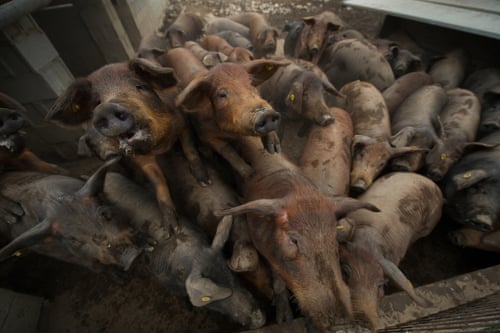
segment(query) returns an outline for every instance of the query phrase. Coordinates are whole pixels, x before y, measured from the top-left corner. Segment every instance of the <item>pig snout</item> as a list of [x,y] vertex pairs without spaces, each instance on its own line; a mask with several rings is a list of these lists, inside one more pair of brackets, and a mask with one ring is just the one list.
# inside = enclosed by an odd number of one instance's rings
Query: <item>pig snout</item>
[[248,328],[253,329],[257,329],[263,326],[266,322],[266,317],[264,313],[259,309],[257,309],[253,311],[251,315],[249,325],[248,323]]
[[260,135],[264,135],[270,132],[278,129],[279,124],[281,116],[277,111],[271,109],[261,108],[256,111],[254,126],[254,131]]
[[363,179],[357,179],[359,180],[355,180],[350,186],[350,191],[353,195],[357,195],[361,194],[365,192],[368,186],[367,182]]
[[109,137],[114,137],[125,133],[131,129],[134,125],[135,121],[134,117],[130,111],[121,105],[116,103],[102,103],[94,111],[93,126],[103,135]]
[[315,45],[312,45],[310,49],[310,53],[313,55],[315,55],[319,52],[319,48],[318,44],[313,44]]
[[316,120],[317,124],[324,127],[325,126],[332,124],[334,121],[334,117],[331,115],[327,113],[322,113]]
[[11,134],[16,132],[24,126],[24,120],[22,116],[18,113],[14,111],[9,111],[7,112],[2,112],[0,115],[0,134]]

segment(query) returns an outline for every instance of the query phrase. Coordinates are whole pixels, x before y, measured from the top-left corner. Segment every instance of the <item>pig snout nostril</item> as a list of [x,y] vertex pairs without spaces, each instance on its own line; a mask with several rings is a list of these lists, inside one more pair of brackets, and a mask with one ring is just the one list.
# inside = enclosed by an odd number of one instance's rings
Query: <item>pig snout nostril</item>
[[112,103],[106,103],[100,105],[96,108],[93,123],[94,126],[102,135],[110,137],[118,136],[129,131],[133,127],[135,122],[132,114],[121,105]]
[[313,46],[310,50],[311,54],[313,54],[313,55],[318,53],[319,51],[319,47],[317,46]]
[[267,109],[261,109],[257,111],[257,117],[256,115],[254,130],[259,134],[264,135],[278,128],[281,117],[279,113],[273,110]]

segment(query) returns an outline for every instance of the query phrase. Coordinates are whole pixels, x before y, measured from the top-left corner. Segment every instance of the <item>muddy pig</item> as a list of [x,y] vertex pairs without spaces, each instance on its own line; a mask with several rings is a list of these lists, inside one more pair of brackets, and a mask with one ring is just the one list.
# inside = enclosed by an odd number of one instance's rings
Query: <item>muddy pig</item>
[[17,251],[28,248],[38,253],[86,267],[95,271],[104,271],[108,265],[127,271],[135,259],[142,251],[146,238],[142,238],[129,227],[127,217],[122,211],[111,204],[102,196],[104,180],[107,168],[117,160],[113,159],[102,166],[85,182],[73,177],[35,172],[9,172],[0,176],[1,191],[3,195],[20,204],[25,212],[19,222],[12,225],[1,224],[1,232],[10,238],[11,242],[0,250],[0,260],[3,260]]
[[500,68],[486,68],[474,72],[468,76],[464,83],[464,87],[474,92],[480,100],[481,104],[481,118],[478,130],[481,136],[488,134],[497,129],[500,128]]
[[253,46],[253,51],[255,58],[261,58],[275,53],[277,44],[277,39],[279,32],[276,28],[271,25],[266,16],[262,14],[254,12],[246,12],[241,14],[230,16],[228,18],[249,28],[250,40]]
[[338,42],[326,48],[318,62],[319,67],[323,69],[332,84],[336,87],[341,87],[347,83],[357,80],[365,81],[371,83],[378,89],[382,91],[391,85],[395,80],[393,72],[389,63],[373,44],[365,40],[353,39],[347,39]]
[[378,207],[381,211],[376,213],[365,210],[353,211],[339,221],[339,225],[345,227],[342,232],[346,237],[346,244],[341,243],[340,258],[347,283],[351,292],[351,297],[355,318],[368,321],[372,330],[376,330],[378,326],[378,304],[384,293],[384,277],[389,278],[396,286],[405,291],[421,306],[428,304],[426,300],[416,294],[410,282],[397,266],[405,255],[409,247],[418,239],[426,236],[432,231],[441,218],[443,202],[443,196],[438,186],[432,181],[424,176],[414,173],[396,173],[388,173],[376,180],[372,185],[359,199]]
[[444,89],[449,89],[459,87],[465,77],[466,66],[468,59],[464,49],[455,49],[445,54],[443,58],[433,63],[428,71],[435,83],[439,83]]
[[365,191],[380,174],[391,159],[404,154],[411,152],[413,148],[407,147],[394,147],[391,142],[392,141],[389,114],[384,100],[381,94],[375,86],[367,82],[358,81],[354,81],[342,87],[340,93],[346,96],[346,111],[348,111],[352,119],[354,131],[354,136],[352,142],[352,163],[350,179],[350,190],[352,194],[359,194]]
[[480,103],[475,94],[468,90],[459,88],[455,88],[447,90],[448,101],[439,114],[441,127],[438,140],[427,154],[425,161],[426,175],[434,181],[439,181],[448,172],[449,168],[459,160],[466,151],[480,147],[493,147],[480,142],[474,142],[480,118]]
[[302,68],[302,67],[293,63],[285,67],[278,69],[274,75],[259,87],[259,91],[264,98],[281,114],[284,120],[289,119],[293,120],[296,119],[305,120],[321,126],[326,126],[334,121],[334,117],[330,112],[325,100],[325,93],[340,95],[337,90],[327,79],[323,79],[313,72]]
[[255,169],[255,175],[243,184],[244,204],[215,213],[220,216],[246,214],[253,243],[261,255],[263,255],[277,275],[293,293],[302,312],[319,332],[330,332],[335,324],[342,318],[352,318],[349,290],[342,279],[338,258],[336,235],[336,217],[354,209],[371,206],[352,199],[345,203],[326,197],[299,170],[281,154],[270,154],[260,147],[259,142],[249,136],[240,140],[242,153]]
[[207,238],[206,234],[187,218],[179,215],[179,222],[169,224],[178,224],[179,228],[169,237],[164,236],[167,234],[162,219],[162,215],[153,195],[137,184],[117,173],[110,173],[106,179],[105,192],[112,202],[126,211],[134,228],[145,233],[156,242],[154,249],[144,253],[143,260],[151,272],[168,291],[189,297],[190,303],[197,307],[202,307],[219,312],[248,328],[257,328],[265,325],[265,316],[252,295],[240,285],[228,268],[222,253],[222,248],[229,234],[231,226],[231,219],[224,219],[219,225],[211,243]]
[[444,89],[437,85],[428,85],[420,88],[408,97],[392,115],[391,122],[391,128],[393,135],[392,143],[397,147],[412,146],[420,148],[422,150],[391,160],[391,167],[393,170],[404,171],[417,171],[424,166],[426,150],[431,149],[434,144],[438,141],[438,132],[440,127],[438,119],[438,115],[447,102],[448,98]]
[[289,43],[295,41],[292,52],[290,56],[307,60],[316,64],[327,46],[327,41],[330,40],[330,36],[340,28],[346,24],[334,13],[330,11],[322,11],[324,12],[311,16],[303,17],[302,20],[305,24],[301,27],[298,25],[295,27],[301,30],[298,30],[298,38],[289,38]]
[[299,165],[302,171],[318,188],[324,195],[331,196],[348,195],[349,191],[351,163],[351,147],[353,134],[354,132],[351,117],[345,110],[338,108],[330,108],[331,112],[335,118],[335,122],[329,125],[322,127],[314,125],[309,134],[300,159]]
[[424,85],[429,85],[433,83],[432,77],[428,74],[424,72],[411,72],[400,77],[394,81],[394,83],[383,91],[382,94],[384,98],[390,115],[392,115],[408,96]]
[[207,145],[227,160],[236,172],[245,178],[250,176],[253,172],[252,168],[244,161],[231,145],[231,141],[241,136],[255,136],[264,137],[266,149],[273,152],[280,151],[279,140],[275,131],[279,126],[280,115],[259,94],[256,87],[273,75],[280,66],[288,65],[290,62],[259,59],[244,64],[224,63],[216,66],[208,70],[195,58],[190,59],[190,52],[182,48],[170,50],[164,59],[166,64],[173,67],[180,81],[187,84],[176,98],[176,104],[183,107],[190,116],[201,142]]
[[500,131],[498,130],[478,140],[482,143],[494,146],[494,148],[486,148],[467,154],[459,161],[451,167],[443,180],[443,189],[447,202],[445,208],[445,213],[458,223],[466,225],[481,231],[489,232],[498,228],[500,224],[500,205],[499,207],[500,188],[499,184],[500,178]]
[[[156,162],[155,156],[166,152],[179,140],[190,163],[191,170],[202,186],[210,183],[193,142],[192,132],[184,116],[173,104],[174,97],[177,93],[175,86],[177,82],[171,68],[166,68],[145,59],[137,58],[126,62],[109,64],[100,68],[84,78],[77,78],[56,101],[47,114],[47,118],[64,126],[81,126],[85,128],[93,127],[101,134],[113,141],[115,146],[119,146],[119,153],[128,157],[144,172],[155,188],[160,207],[166,214],[170,213],[173,205],[164,176]],[[172,220],[166,216],[166,221]]]

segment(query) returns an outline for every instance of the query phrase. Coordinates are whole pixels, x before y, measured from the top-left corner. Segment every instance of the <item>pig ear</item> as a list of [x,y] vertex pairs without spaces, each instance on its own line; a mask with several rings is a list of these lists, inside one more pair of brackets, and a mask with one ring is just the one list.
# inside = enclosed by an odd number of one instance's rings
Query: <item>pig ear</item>
[[94,104],[98,100],[93,91],[91,81],[85,78],[77,78],[66,90],[62,95],[58,97],[47,113],[45,119],[52,121],[62,126],[67,126],[72,127],[79,126],[91,119]]
[[385,275],[401,289],[405,291],[418,305],[423,306],[429,306],[433,304],[421,297],[416,294],[411,282],[407,279],[403,272],[392,262],[379,255],[377,259],[381,266],[383,270]]
[[111,159],[107,161],[99,168],[94,173],[86,182],[81,189],[77,191],[76,196],[83,197],[93,197],[98,194],[103,192],[105,178],[108,168],[118,162],[122,158],[119,156]]
[[218,286],[215,282],[208,278],[202,277],[201,273],[197,270],[193,270],[186,280],[185,285],[189,298],[191,302],[194,306],[201,307],[211,303],[215,301],[222,300],[231,296],[232,294],[232,289],[224,287]]
[[48,237],[53,235],[53,228],[51,223],[47,218],[41,222],[26,231],[17,237],[4,247],[0,251],[0,262],[6,259],[17,251],[26,248],[35,244],[43,240]]
[[232,216],[224,216],[220,222],[219,223],[217,227],[216,233],[214,237],[211,245],[212,249],[213,249],[217,251],[223,250],[222,249],[228,238],[231,230],[232,224],[233,221]]
[[325,90],[333,95],[341,97],[345,97],[345,95],[341,94],[335,87],[326,77],[327,76],[322,76],[321,79],[323,86]]
[[305,16],[307,17],[303,17],[302,20],[308,25],[314,25],[316,21],[315,17],[313,16]]
[[177,96],[175,102],[176,106],[178,107],[182,105],[186,107],[187,112],[194,107],[199,104],[201,98],[205,95],[204,91],[206,86],[208,82],[208,78],[207,74],[203,74],[196,77],[192,80],[189,83]]
[[391,137],[390,140],[391,145],[395,146],[396,147],[406,147],[416,134],[416,130],[415,127],[405,127]]
[[148,82],[152,84],[155,88],[159,89],[163,89],[168,88],[177,84],[177,79],[172,68],[168,67],[164,67],[159,64],[144,58],[135,58],[129,61],[129,65],[130,69],[137,73],[138,75],[142,77]]
[[360,209],[367,209],[373,212],[380,212],[380,209],[373,205],[367,202],[362,201],[357,199],[344,196],[338,196],[332,198],[335,208],[335,214],[337,219],[341,219],[346,215],[351,212]]
[[468,188],[481,181],[490,177],[490,174],[486,170],[480,169],[473,170],[469,170],[465,172],[452,176],[452,182],[455,186],[455,190],[458,191]]
[[250,75],[252,80],[252,85],[257,86],[261,84],[272,76],[280,67],[289,65],[291,61],[281,60],[257,59],[249,62],[243,65],[246,70]]
[[463,153],[464,155],[467,154],[484,149],[490,149],[499,146],[499,144],[489,144],[481,142],[468,142],[464,144],[463,149]]
[[275,215],[283,209],[280,199],[256,199],[258,200],[251,201],[238,206],[227,209],[222,210],[214,211],[214,215],[218,217],[230,215],[239,215],[249,213],[255,214],[261,217],[266,217]]

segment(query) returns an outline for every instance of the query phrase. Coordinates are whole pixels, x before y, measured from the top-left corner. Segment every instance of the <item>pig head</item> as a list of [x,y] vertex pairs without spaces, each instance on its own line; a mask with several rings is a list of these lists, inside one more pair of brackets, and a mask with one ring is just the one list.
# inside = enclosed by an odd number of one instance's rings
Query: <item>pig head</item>
[[126,215],[106,200],[102,195],[105,174],[108,167],[117,161],[115,159],[109,161],[100,168],[85,182],[72,177],[32,172],[12,172],[2,175],[0,179],[2,194],[21,204],[25,212],[19,222],[1,231],[10,234],[11,242],[0,250],[0,260],[4,260],[17,251],[29,248],[39,253],[99,271],[108,266],[117,267],[127,271],[146,244],[130,227]]

